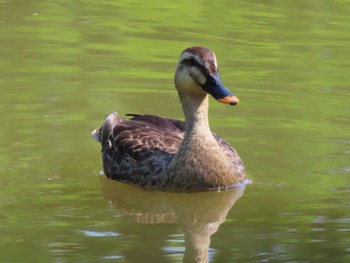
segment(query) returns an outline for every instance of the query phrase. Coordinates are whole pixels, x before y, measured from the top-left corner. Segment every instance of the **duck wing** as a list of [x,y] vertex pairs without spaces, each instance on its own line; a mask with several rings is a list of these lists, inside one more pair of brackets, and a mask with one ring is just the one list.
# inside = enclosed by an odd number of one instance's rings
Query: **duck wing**
[[93,132],[94,138],[101,142],[103,159],[104,171],[108,177],[121,181],[143,185],[154,185],[162,182],[159,177],[166,168],[177,151],[183,139],[184,131],[184,124],[180,121],[165,118],[151,115],[144,115],[128,114],[134,118],[128,120],[122,118],[115,113],[111,113],[106,119],[104,125]]
[[152,115],[143,114],[145,115],[134,114],[129,113],[125,115],[128,116],[133,116],[132,120],[137,120],[146,122],[151,123],[164,129],[171,132],[177,132],[184,133],[185,131],[185,122],[180,120],[168,118]]

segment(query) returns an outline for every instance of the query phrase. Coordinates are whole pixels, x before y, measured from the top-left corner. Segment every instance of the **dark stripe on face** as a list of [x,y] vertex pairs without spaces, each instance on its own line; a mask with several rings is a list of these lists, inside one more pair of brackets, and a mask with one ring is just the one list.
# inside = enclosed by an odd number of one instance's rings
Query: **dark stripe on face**
[[198,62],[195,58],[191,57],[189,58],[187,58],[181,61],[181,64],[188,65],[186,66],[192,67],[196,67],[201,70],[201,71],[205,76],[209,75],[209,72],[206,67]]

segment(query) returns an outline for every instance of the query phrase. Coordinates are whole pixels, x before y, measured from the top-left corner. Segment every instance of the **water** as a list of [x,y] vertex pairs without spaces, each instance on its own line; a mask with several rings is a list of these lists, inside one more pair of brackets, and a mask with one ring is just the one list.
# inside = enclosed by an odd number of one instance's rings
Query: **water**
[[[190,261],[195,257],[212,262],[348,262],[350,258],[350,122],[350,78],[349,71],[350,51],[350,4],[346,1],[259,1],[183,2],[145,1],[141,2],[97,1],[0,1],[0,163],[2,167],[0,177],[0,262],[181,262],[184,257]],[[241,103],[233,108],[211,101],[210,122],[212,129],[230,142],[241,154],[253,183],[245,188],[221,193],[179,194],[151,192],[107,180],[101,174],[100,146],[90,137],[91,130],[99,125],[108,112],[157,114],[182,119],[182,113],[173,84],[173,76],[178,56],[183,49],[193,45],[206,45],[216,52],[223,82],[240,98]]]

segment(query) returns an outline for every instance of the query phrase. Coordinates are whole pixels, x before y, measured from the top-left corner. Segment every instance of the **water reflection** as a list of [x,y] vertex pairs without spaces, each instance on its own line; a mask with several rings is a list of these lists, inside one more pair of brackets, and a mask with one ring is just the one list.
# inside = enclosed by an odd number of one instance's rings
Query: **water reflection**
[[[239,186],[228,191],[220,192],[186,193],[174,193],[150,191],[139,188],[134,186],[121,183],[101,176],[102,186],[102,192],[105,198],[112,206],[116,208],[124,214],[130,216],[131,220],[137,223],[144,224],[164,224],[177,223],[183,232],[185,239],[185,250],[183,254],[183,262],[208,262],[208,254],[211,236],[217,231],[219,227],[225,220],[228,212],[239,198],[243,195],[246,186]],[[152,238],[158,239],[156,232]],[[163,235],[163,240],[167,237]]]

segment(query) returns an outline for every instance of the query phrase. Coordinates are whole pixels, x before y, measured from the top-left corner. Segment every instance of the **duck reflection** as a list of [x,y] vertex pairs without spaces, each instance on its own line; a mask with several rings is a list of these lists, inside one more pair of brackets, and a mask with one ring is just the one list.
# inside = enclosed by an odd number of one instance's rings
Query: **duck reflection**
[[[121,183],[101,176],[102,186],[102,192],[107,201],[120,212],[128,216],[134,223],[147,224],[152,228],[156,224],[178,224],[185,236],[185,249],[183,257],[183,262],[208,262],[208,252],[210,244],[210,238],[224,221],[228,212],[235,203],[243,194],[245,189],[244,184],[223,192],[176,193],[150,191],[131,185]],[[148,233],[143,238],[143,242],[147,248],[143,247],[126,256],[131,261],[129,257],[137,257],[140,261],[140,254],[144,253],[146,248],[149,256],[153,258],[154,262],[159,262],[154,256],[159,256],[164,260],[162,249],[165,239],[169,237],[169,233],[158,229],[151,238]],[[146,244],[148,239],[154,240],[160,238],[158,248],[151,248]],[[134,230],[138,229],[141,236],[148,232],[143,228],[134,227]]]

